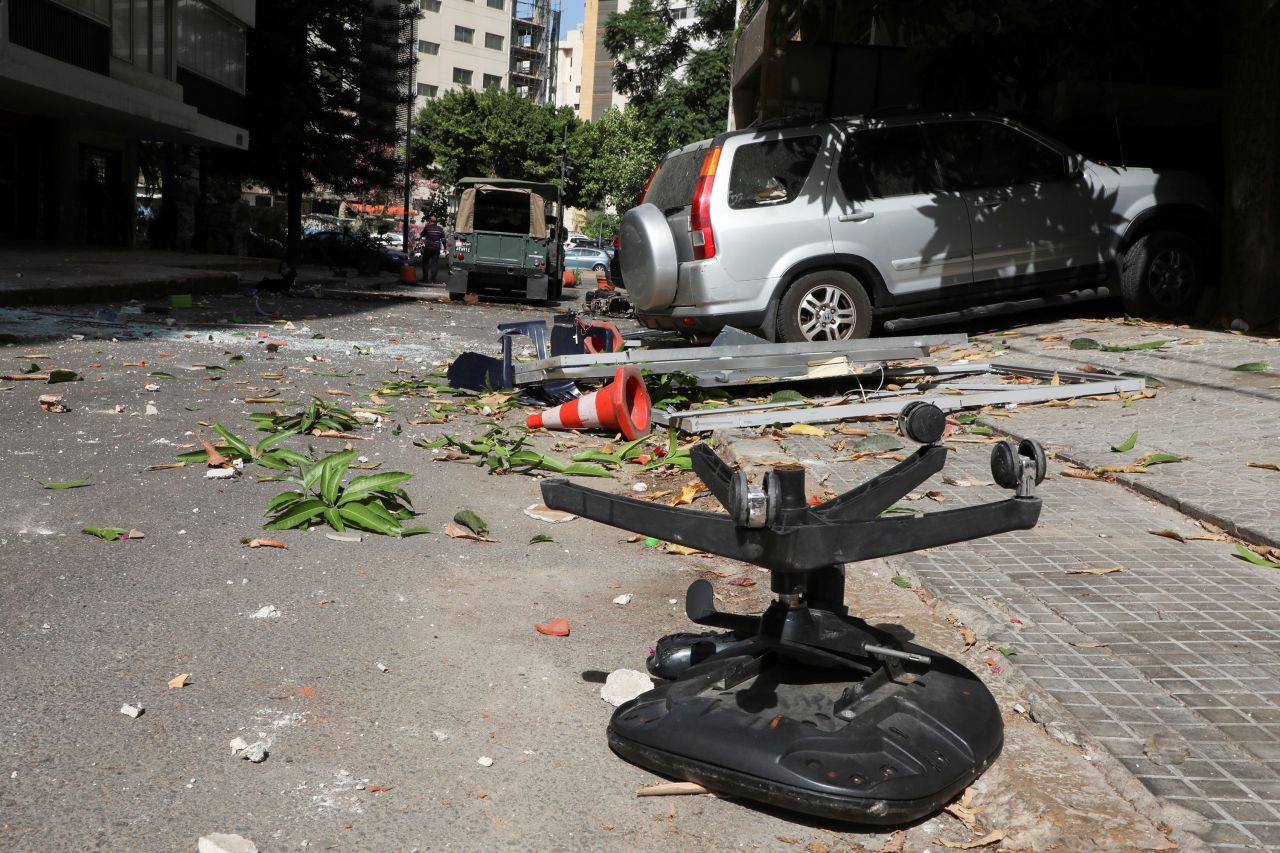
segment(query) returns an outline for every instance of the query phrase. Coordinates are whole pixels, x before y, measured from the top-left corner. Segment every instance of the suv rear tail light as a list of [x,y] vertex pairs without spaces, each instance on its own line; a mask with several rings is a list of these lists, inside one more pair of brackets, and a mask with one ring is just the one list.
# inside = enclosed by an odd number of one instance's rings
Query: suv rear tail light
[[722,149],[718,147],[712,147],[707,151],[701,169],[693,200],[690,217],[690,229],[694,260],[700,260],[715,257],[716,251],[710,213],[710,200],[714,179]]

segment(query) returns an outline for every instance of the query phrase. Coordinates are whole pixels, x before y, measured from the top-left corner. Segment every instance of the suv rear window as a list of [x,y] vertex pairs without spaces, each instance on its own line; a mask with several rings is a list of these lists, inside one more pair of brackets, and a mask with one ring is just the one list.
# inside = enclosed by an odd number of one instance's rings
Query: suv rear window
[[663,162],[653,179],[645,198],[645,203],[651,203],[665,212],[691,206],[702,165],[707,151],[707,147],[700,147],[693,150],[673,156]]
[[790,203],[799,195],[812,168],[821,144],[821,137],[816,135],[753,143],[741,146],[734,154],[729,183],[728,200],[731,209],[746,209]]

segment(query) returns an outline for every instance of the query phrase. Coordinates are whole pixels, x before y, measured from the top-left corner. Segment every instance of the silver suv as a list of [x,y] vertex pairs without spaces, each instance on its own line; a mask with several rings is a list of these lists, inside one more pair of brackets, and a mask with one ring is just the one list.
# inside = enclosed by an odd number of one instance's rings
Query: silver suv
[[645,326],[708,334],[729,325],[758,330],[772,341],[836,340],[868,336],[876,319],[888,330],[1115,294],[1117,287],[1128,311],[1138,315],[1182,314],[1194,309],[1215,261],[1215,205],[1203,181],[1191,174],[1103,165],[1011,120],[983,114],[941,114],[880,119],[865,118],[731,131],[668,153],[652,177],[641,205],[626,213],[621,227],[622,269],[637,317]]

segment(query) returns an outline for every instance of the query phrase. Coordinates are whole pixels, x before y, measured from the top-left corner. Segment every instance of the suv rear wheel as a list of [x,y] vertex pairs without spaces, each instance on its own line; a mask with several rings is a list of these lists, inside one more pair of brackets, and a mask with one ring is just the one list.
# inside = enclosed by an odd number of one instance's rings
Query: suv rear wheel
[[779,306],[778,319],[778,340],[786,342],[827,341],[866,338],[871,328],[871,305],[865,289],[853,275],[840,271],[819,271],[800,276],[786,291]]
[[1121,296],[1126,311],[1137,316],[1174,316],[1187,314],[1195,309],[1204,286],[1206,269],[1202,256],[1193,240],[1183,233],[1172,231],[1156,231],[1139,238],[1124,254],[1121,272]]

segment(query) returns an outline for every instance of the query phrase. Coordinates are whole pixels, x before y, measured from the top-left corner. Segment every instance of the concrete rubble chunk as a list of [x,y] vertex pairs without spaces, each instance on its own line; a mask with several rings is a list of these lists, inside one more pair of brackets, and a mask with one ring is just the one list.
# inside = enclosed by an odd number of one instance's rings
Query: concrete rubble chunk
[[631,669],[619,669],[610,673],[600,691],[601,698],[613,706],[617,707],[654,688],[653,680],[647,674]]
[[268,745],[261,741],[255,741],[240,752],[240,757],[253,763],[262,763],[269,756]]
[[140,703],[124,703],[120,709],[120,713],[132,718],[136,718],[143,714],[145,709]]
[[632,601],[634,596],[631,594],[623,594],[616,597],[612,600],[614,604],[622,606],[628,604]]
[[242,751],[248,748],[249,744],[244,738],[238,736],[229,742],[229,747],[231,750],[233,755]]
[[254,842],[237,834],[217,833],[213,833],[200,837],[198,841],[198,853],[258,853],[258,848]]
[[483,767],[491,767],[494,763],[494,759],[488,756],[482,756],[477,759],[477,764]]
[[248,618],[255,619],[262,619],[277,618],[281,616],[281,612],[273,605],[267,605],[250,615]]

